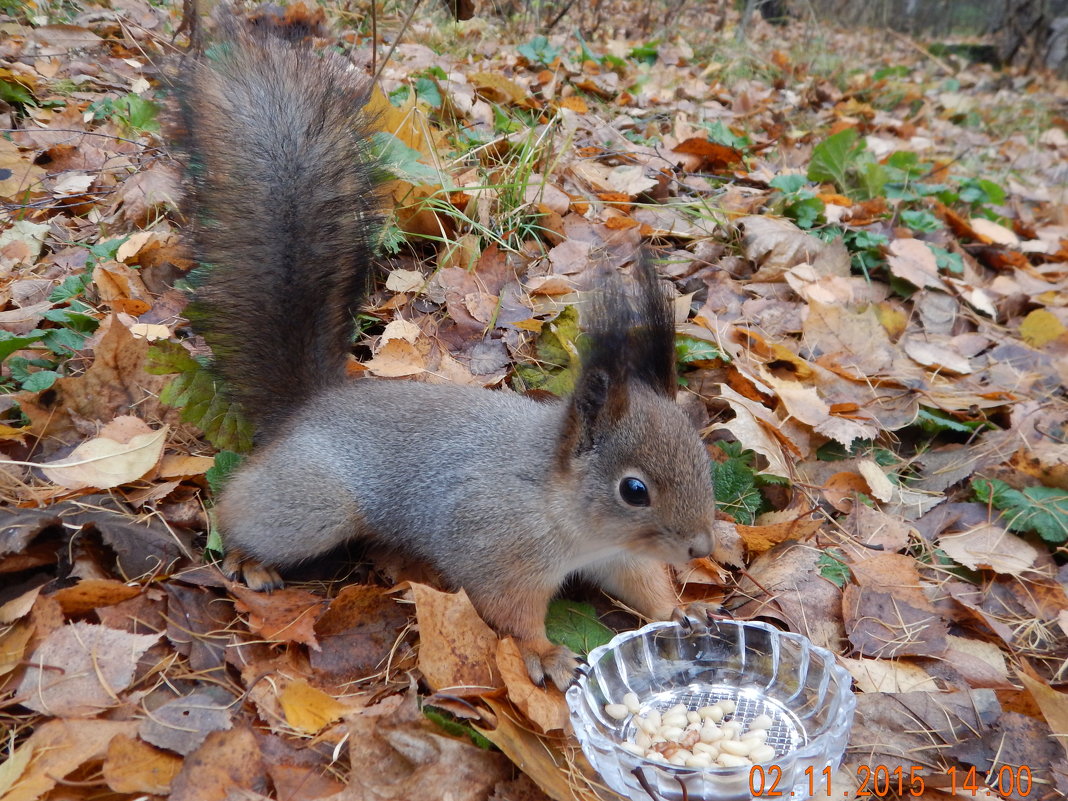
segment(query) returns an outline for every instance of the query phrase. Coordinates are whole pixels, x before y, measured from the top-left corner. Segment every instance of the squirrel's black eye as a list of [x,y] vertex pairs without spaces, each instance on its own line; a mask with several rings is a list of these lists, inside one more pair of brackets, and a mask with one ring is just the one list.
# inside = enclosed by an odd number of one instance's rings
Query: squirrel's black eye
[[650,498],[648,490],[644,482],[634,477],[624,477],[619,484],[619,493],[623,500],[628,504],[634,506],[650,506]]

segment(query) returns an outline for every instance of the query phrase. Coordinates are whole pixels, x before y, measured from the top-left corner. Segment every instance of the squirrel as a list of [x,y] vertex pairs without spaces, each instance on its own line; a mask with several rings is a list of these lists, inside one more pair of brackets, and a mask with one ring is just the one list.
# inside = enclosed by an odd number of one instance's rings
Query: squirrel
[[428,564],[450,589],[463,588],[482,617],[499,635],[515,637],[533,682],[567,688],[579,663],[573,651],[547,640],[544,622],[549,602],[570,576],[583,576],[648,619],[668,619],[678,605],[668,565],[710,554],[715,513],[709,456],[692,421],[675,402],[677,388],[672,307],[648,258],[637,261],[631,294],[617,284],[596,295],[584,326],[588,340],[573,395],[549,403],[509,391],[347,376],[356,309],[366,293],[383,216],[376,190],[383,169],[371,153],[370,86],[343,57],[230,21],[211,57],[191,60],[179,92],[181,140],[189,178],[196,257],[206,272],[195,292],[188,317],[212,348],[216,373],[255,426],[254,448],[217,497],[215,512],[225,547],[224,572],[260,590],[282,586],[278,572],[357,538]]

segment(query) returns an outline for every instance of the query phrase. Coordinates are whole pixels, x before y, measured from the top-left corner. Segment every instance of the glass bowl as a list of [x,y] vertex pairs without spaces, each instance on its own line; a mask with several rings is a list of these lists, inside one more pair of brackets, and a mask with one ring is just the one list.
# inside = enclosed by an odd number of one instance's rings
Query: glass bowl
[[[813,788],[826,787],[845,750],[856,705],[848,672],[836,664],[834,654],[800,635],[781,631],[765,623],[712,620],[707,623],[689,620],[690,625],[662,621],[619,635],[591,652],[575,683],[566,693],[573,729],[589,762],[612,790],[634,801],[746,801],[755,797],[809,798]],[[665,764],[629,752],[621,744],[634,736],[638,716],[682,704],[693,711],[726,699],[735,702],[733,717],[746,727],[758,714],[771,717],[766,743],[775,749],[775,758],[758,766],[693,768]],[[618,721],[605,712],[605,704],[621,704],[627,692],[638,696],[641,710]]]

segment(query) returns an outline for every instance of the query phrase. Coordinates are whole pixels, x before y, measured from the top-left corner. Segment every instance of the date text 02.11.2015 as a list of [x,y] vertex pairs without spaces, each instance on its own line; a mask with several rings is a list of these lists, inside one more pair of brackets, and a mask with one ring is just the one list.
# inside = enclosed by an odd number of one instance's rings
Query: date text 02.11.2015
[[[953,767],[938,772],[923,766],[894,767],[861,765],[856,772],[856,786],[840,789],[839,795],[844,798],[887,798],[918,797],[923,794],[928,783],[951,794],[971,795],[976,798],[990,798],[1012,796],[1027,798],[1032,791],[1032,772],[1028,766],[1003,766],[983,776],[973,766],[966,770]],[[791,798],[797,794],[797,789],[783,786],[781,769],[774,765],[755,765],[750,771],[750,791],[755,798]],[[830,766],[819,771],[809,766],[803,773],[802,791],[807,797],[817,793],[835,798]]]

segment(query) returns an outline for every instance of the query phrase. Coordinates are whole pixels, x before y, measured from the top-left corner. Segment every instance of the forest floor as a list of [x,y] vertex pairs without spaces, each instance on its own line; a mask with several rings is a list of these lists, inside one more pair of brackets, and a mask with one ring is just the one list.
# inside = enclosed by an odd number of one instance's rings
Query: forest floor
[[[373,103],[393,170],[382,274],[363,316],[353,369],[384,377],[565,394],[575,381],[576,297],[606,268],[625,268],[645,244],[676,291],[679,363],[685,399],[704,418],[721,518],[715,555],[678,572],[680,600],[720,603],[734,618],[767,620],[831,650],[853,678],[859,707],[842,768],[815,797],[1068,798],[1068,83],[967,62],[894,33],[755,21],[743,38],[731,3],[658,11],[618,4],[576,8],[545,37],[534,20],[448,22],[437,8],[380,18],[374,59],[368,18],[350,8],[328,8],[330,39],[368,72],[386,60]],[[461,594],[443,593],[394,564],[356,565],[342,577],[315,565],[269,596],[226,581],[212,564],[211,496],[248,446],[247,429],[203,368],[207,349],[182,318],[192,254],[183,235],[181,168],[163,132],[184,35],[179,5],[117,0],[109,5],[0,6],[0,284],[0,498],[0,800],[91,799],[432,799],[516,801],[612,798],[577,749],[562,693],[532,685],[511,640],[498,641]],[[552,606],[549,634],[583,652],[639,622],[599,595]]]

